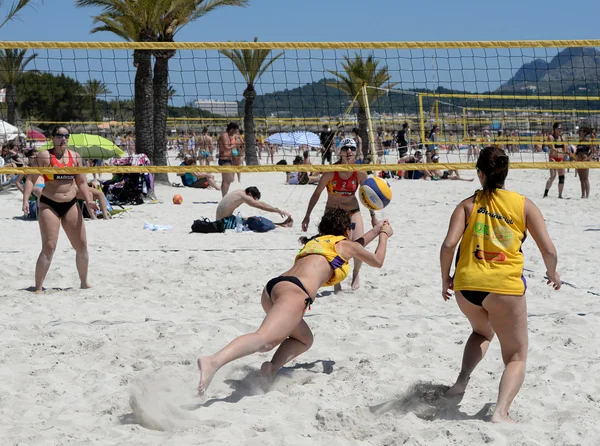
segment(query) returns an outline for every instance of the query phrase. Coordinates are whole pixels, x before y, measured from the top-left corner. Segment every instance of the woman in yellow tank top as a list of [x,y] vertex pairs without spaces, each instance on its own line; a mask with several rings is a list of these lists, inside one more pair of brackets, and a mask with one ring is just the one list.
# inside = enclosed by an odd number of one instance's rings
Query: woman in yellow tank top
[[[527,313],[525,297],[526,284],[523,275],[523,255],[521,246],[529,230],[541,252],[547,271],[548,282],[557,291],[561,286],[560,276],[556,270],[557,262],[556,250],[548,234],[542,214],[530,200],[519,194],[503,189],[509,166],[509,159],[503,150],[497,147],[486,147],[479,156],[476,167],[479,179],[483,189],[460,203],[452,215],[447,235],[441,247],[440,258],[442,277],[442,296],[447,301],[451,296],[450,290],[454,290],[458,306],[469,320],[473,330],[465,346],[461,370],[456,382],[447,392],[446,396],[460,396],[464,394],[471,374],[484,356],[493,337],[497,334],[500,341],[505,370],[502,376],[496,407],[492,418],[492,422],[511,422],[508,413],[509,407],[524,381],[528,343],[527,326]],[[450,275],[454,252],[459,242],[454,279]]]
[[[238,337],[214,355],[200,357],[197,362],[200,372],[199,394],[204,394],[215,373],[223,366],[234,360],[258,352],[267,352],[280,345],[270,362],[262,363],[261,372],[268,378],[273,377],[282,366],[309,349],[313,342],[313,334],[303,318],[304,313],[311,304],[319,288],[326,285],[334,285],[344,280],[349,272],[348,261],[353,258],[360,260],[371,266],[380,268],[385,258],[387,241],[393,234],[393,230],[387,221],[380,222],[360,239],[355,241],[350,240],[351,217],[346,211],[335,208],[325,213],[319,225],[319,235],[309,239],[304,236],[300,239],[304,246],[299,252],[291,269],[269,281],[262,293],[261,302],[266,314],[264,321],[256,332]],[[369,252],[364,247],[376,238],[380,240],[374,253]]]

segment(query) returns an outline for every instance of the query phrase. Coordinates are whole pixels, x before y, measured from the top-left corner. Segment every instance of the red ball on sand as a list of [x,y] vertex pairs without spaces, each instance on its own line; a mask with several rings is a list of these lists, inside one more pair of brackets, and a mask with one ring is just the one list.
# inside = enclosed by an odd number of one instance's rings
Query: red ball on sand
[[177,194],[178,195],[174,195],[172,201],[173,199],[173,203],[178,205],[181,204],[182,204],[183,200],[182,196]]

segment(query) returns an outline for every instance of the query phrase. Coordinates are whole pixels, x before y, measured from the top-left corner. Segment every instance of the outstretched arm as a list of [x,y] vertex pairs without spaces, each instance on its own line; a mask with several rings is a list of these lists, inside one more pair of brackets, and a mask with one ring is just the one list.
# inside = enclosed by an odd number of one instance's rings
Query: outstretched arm
[[556,249],[548,233],[542,213],[531,200],[525,198],[525,205],[526,226],[540,250],[547,271],[546,274],[556,290],[560,289],[561,283],[559,275],[556,270],[558,257]]
[[307,231],[310,220],[310,216],[313,210],[319,199],[321,194],[327,185],[333,177],[333,173],[328,172],[323,174],[320,179],[318,184],[310,199],[304,219],[302,223],[302,229],[305,233]]
[[368,232],[378,231],[377,235],[379,239],[378,245],[374,253],[367,250],[364,247],[360,242],[341,242],[338,251],[340,255],[347,259],[354,258],[363,262],[372,267],[381,268],[383,264],[386,255],[387,243],[388,238],[393,235],[393,230],[387,221],[381,223],[380,228],[374,228]]
[[250,206],[259,209],[269,212],[276,213],[283,217],[289,216],[290,215],[286,212],[272,206],[264,202],[255,200],[247,195],[244,200],[245,203]]

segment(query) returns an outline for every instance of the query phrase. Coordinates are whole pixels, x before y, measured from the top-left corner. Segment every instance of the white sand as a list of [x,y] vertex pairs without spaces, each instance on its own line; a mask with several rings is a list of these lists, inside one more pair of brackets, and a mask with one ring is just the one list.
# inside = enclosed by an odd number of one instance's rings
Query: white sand
[[[213,353],[237,336],[257,328],[263,317],[259,293],[266,282],[291,266],[300,234],[300,223],[313,187],[283,185],[284,174],[244,174],[234,188],[258,185],[266,201],[294,213],[295,228],[264,233],[189,234],[191,221],[202,216],[213,218],[220,192],[157,187],[157,195],[165,203],[133,207],[129,215],[110,221],[87,222],[92,290],[79,291],[72,249],[62,231],[43,297],[24,290],[33,284],[33,268],[41,245],[37,223],[12,219],[20,214],[20,197],[16,191],[0,193],[0,238],[3,269],[0,292],[0,444],[231,444],[264,445],[364,444],[448,445],[453,444],[594,445],[600,437],[600,362],[598,252],[600,245],[600,230],[600,171],[591,171],[592,199],[580,201],[579,180],[568,174],[564,201],[557,200],[556,183],[549,199],[541,200],[547,171],[512,171],[507,187],[530,196],[541,207],[558,250],[561,278],[572,284],[555,293],[545,285],[542,259],[531,237],[525,242],[530,331],[530,352],[527,379],[510,412],[520,423],[515,426],[498,426],[484,420],[491,412],[503,366],[497,340],[475,373],[461,407],[443,410],[434,390],[451,383],[459,369],[463,346],[471,330],[453,300],[445,304],[440,295],[438,251],[454,206],[475,189],[475,183],[453,182],[393,181],[394,201],[380,216],[391,219],[395,230],[383,269],[363,268],[361,290],[334,297],[327,288],[305,317],[315,334],[314,347],[283,370],[274,386],[265,393],[256,372],[268,354],[256,354],[225,367],[216,375],[205,399],[194,395],[199,375],[195,363],[200,353]],[[171,231],[151,232],[143,229],[144,222],[174,226]],[[313,213],[312,228],[317,223],[326,203],[324,195]],[[185,200],[180,207],[170,203],[171,195],[179,192]]]

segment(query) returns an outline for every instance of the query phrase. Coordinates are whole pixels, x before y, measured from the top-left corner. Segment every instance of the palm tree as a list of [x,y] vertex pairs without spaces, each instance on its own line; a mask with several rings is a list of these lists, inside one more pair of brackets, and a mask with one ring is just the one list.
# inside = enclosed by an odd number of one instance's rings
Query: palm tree
[[[359,132],[362,140],[363,156],[368,156],[370,152],[366,111],[367,100],[371,104],[384,94],[383,90],[377,89],[387,83],[387,88],[391,88],[398,83],[389,83],[391,77],[386,66],[379,69],[379,61],[374,59],[373,55],[368,56],[365,61],[357,52],[352,60],[349,56],[344,56],[345,61],[341,63],[345,72],[341,73],[337,71],[327,70],[337,78],[337,83],[327,83],[326,85],[336,88],[347,94],[349,97],[354,98],[358,93],[358,110],[357,117],[359,125]],[[364,85],[376,88],[367,88],[367,98],[359,93]]]
[[[173,42],[176,33],[186,25],[198,19],[221,6],[244,6],[248,5],[248,0],[155,0],[155,8],[163,13],[157,15],[159,20],[156,26],[157,42]],[[154,164],[166,165],[167,145],[167,121],[169,94],[169,60],[177,53],[173,50],[159,50],[153,52],[155,59],[153,84],[154,94],[154,139],[155,149]]]
[[[127,41],[136,42],[156,42],[155,22],[157,22],[155,4],[155,0],[76,0],[76,6],[81,7],[89,6],[96,7],[102,7],[103,11],[98,15],[93,17],[98,26],[92,29],[91,33],[107,31],[111,32]],[[135,49],[133,53],[133,64],[136,69],[134,94],[135,102],[134,116],[135,124],[135,140],[137,153],[145,153],[152,161],[154,150],[154,142],[153,121],[154,117],[153,102],[152,71],[152,53],[148,50],[141,50]]]
[[[219,52],[230,59],[242,75],[247,84],[247,86],[243,93],[245,99],[244,114],[244,121],[246,152],[246,165],[258,165],[256,142],[255,124],[253,113],[253,106],[256,95],[254,84],[264,73],[283,53],[278,54],[267,61],[271,54],[271,50],[260,49],[256,50],[251,50],[247,49],[241,50],[223,50]],[[259,40],[255,36],[254,43]]]
[[27,66],[32,60],[36,58],[37,54],[35,53],[26,56],[27,50],[9,49],[0,50],[0,83],[6,90],[7,116],[7,122],[16,126],[17,83],[21,78]]
[[[18,0],[17,2],[12,4],[9,9],[4,18],[0,23],[0,28],[1,28],[14,18],[15,18],[20,11],[22,9],[29,4],[32,0]],[[4,6],[5,0],[0,0],[0,8]]]
[[98,96],[103,96],[110,95],[111,92],[106,85],[102,82],[94,79],[89,79],[84,85],[84,94],[88,96],[91,100],[92,114],[92,119],[97,122],[100,120],[97,114],[97,102]]

